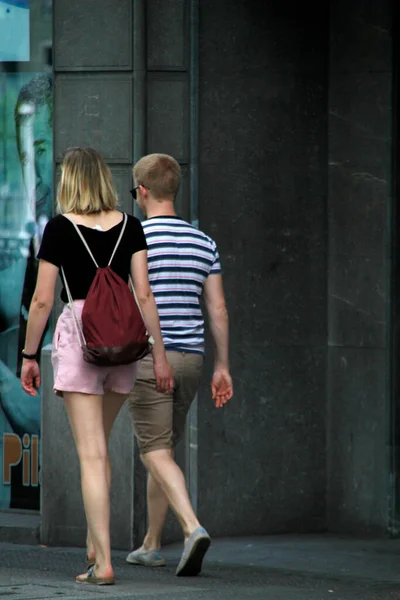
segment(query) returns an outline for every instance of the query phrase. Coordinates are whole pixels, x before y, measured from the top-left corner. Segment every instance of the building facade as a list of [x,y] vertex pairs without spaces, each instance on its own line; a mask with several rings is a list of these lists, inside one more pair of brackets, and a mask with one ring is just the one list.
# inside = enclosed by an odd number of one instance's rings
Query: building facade
[[[178,200],[178,212],[214,237],[219,247],[231,320],[231,359],[236,397],[225,411],[214,411],[208,392],[213,350],[209,347],[204,384],[190,416],[187,437],[179,453],[200,518],[215,536],[294,531],[397,534],[397,437],[397,300],[396,119],[397,101],[392,2],[333,2],[312,8],[293,2],[289,12],[284,4],[246,0],[54,0],[53,5],[53,83],[54,181],[66,147],[89,144],[104,154],[113,174],[123,209],[135,213],[130,194],[132,163],[147,152],[171,153],[183,167],[183,181]],[[133,539],[140,538],[145,526],[145,477],[136,456],[132,464]],[[166,537],[173,540],[179,533],[171,519]]]

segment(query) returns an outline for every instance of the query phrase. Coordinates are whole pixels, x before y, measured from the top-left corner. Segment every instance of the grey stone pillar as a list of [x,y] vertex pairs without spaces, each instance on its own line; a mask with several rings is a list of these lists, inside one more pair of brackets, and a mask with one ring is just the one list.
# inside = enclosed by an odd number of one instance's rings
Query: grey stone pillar
[[391,164],[392,82],[391,1],[385,0],[378,5],[372,0],[362,3],[341,1],[331,3],[330,28],[329,124],[329,181],[328,196],[329,218],[328,345],[328,494],[328,527],[333,532],[382,533],[388,532],[391,501],[393,495],[390,448],[391,440],[390,347],[389,320],[390,292]]
[[[197,35],[196,0],[178,0],[171,2],[159,0],[54,0],[54,59],[55,83],[54,122],[56,171],[67,147],[88,144],[101,152],[110,166],[119,195],[122,210],[140,215],[130,196],[132,163],[146,153],[165,152],[173,155],[181,163],[183,179],[177,202],[178,214],[189,220],[196,220],[195,188],[197,179],[194,149],[197,142],[196,87],[192,73],[195,62],[193,35]],[[53,396],[51,389],[51,369],[48,348],[44,355],[43,434],[43,512],[42,538],[48,543],[77,543],[84,540],[84,520],[80,500],[76,457],[61,401]],[[113,544],[124,548],[141,541],[146,527],[146,477],[129,430],[130,421],[125,411],[118,421],[113,439],[119,437],[124,446],[120,454],[114,441],[112,447],[116,462],[120,461],[124,474],[120,480],[117,467],[113,484],[116,491],[120,482],[122,487],[116,495],[116,510],[121,516],[121,530],[115,520]],[[190,488],[193,492],[195,469],[189,455],[193,435],[177,449],[178,462],[183,466],[191,464]],[[166,525],[165,542],[181,538],[181,532],[172,518]],[[65,474],[57,474],[62,465],[57,457],[57,444],[72,457]],[[62,510],[57,516],[57,502],[50,501],[53,494]],[[48,425],[54,420],[54,429]],[[58,301],[56,312],[61,308]]]
[[326,527],[326,346],[327,315],[326,276],[327,103],[328,11],[325,3],[311,5],[291,3],[289,12],[286,4],[249,1],[207,0],[200,2],[200,86],[199,225],[219,243],[231,325],[231,362],[236,396],[224,410],[215,410],[210,399],[211,349],[209,345],[206,375],[199,398],[198,427],[198,496],[200,521],[215,535],[240,535],[292,531],[320,531]]

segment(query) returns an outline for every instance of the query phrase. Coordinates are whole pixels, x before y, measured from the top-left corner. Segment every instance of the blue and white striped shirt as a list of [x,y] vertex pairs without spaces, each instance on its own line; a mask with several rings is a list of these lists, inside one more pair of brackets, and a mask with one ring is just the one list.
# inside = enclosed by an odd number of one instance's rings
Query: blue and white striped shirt
[[169,350],[204,353],[204,320],[200,305],[200,299],[205,281],[210,274],[219,274],[221,269],[219,256],[215,242],[202,232],[178,217],[167,216],[150,218],[142,222],[148,248],[149,279],[159,313],[161,329],[165,347]]

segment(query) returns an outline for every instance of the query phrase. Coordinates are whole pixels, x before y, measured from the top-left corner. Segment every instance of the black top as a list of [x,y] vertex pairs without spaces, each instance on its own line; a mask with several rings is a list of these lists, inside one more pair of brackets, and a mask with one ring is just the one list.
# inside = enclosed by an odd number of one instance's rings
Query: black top
[[[59,214],[50,220],[46,225],[38,255],[39,259],[45,260],[59,267],[63,266],[73,300],[85,299],[96,273],[96,266],[70,220]],[[128,215],[125,231],[110,267],[123,279],[128,282],[132,255],[139,251],[147,249],[146,239],[140,221],[135,217]],[[105,232],[82,225],[78,225],[100,268],[107,266],[121,231],[124,220]],[[69,302],[64,287],[61,293],[61,299],[65,302]]]

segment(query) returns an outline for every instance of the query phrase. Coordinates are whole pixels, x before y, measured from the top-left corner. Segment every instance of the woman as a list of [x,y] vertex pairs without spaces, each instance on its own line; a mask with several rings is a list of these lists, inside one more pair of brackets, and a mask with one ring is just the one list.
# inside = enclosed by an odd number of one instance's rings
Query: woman
[[[29,313],[21,376],[23,389],[34,397],[40,384],[40,374],[36,354],[53,304],[57,277],[62,266],[71,292],[75,313],[80,318],[84,302],[96,272],[96,267],[70,220],[77,224],[99,265],[104,267],[108,262],[121,232],[124,215],[116,209],[117,199],[110,172],[102,157],[92,148],[75,148],[68,151],[63,162],[58,195],[59,215],[50,220],[45,229],[41,246],[38,254],[39,262],[38,278]],[[57,324],[54,336],[52,358],[55,392],[63,397],[76,445],[80,462],[83,499],[88,526],[87,552],[89,567],[87,572],[77,577],[76,582],[101,585],[115,583],[111,560],[109,520],[110,516],[109,493],[111,474],[107,445],[113,423],[134,384],[137,369],[135,364],[110,367],[101,367],[84,362],[70,307],[66,304]],[[142,226],[136,218],[128,216],[126,228],[111,265],[112,269],[127,282],[130,272],[149,334],[154,338],[153,350],[155,375],[158,389],[172,393],[173,382],[171,369],[166,359],[155,301],[148,282],[147,248]],[[61,299],[67,304],[67,294],[63,288]]]

